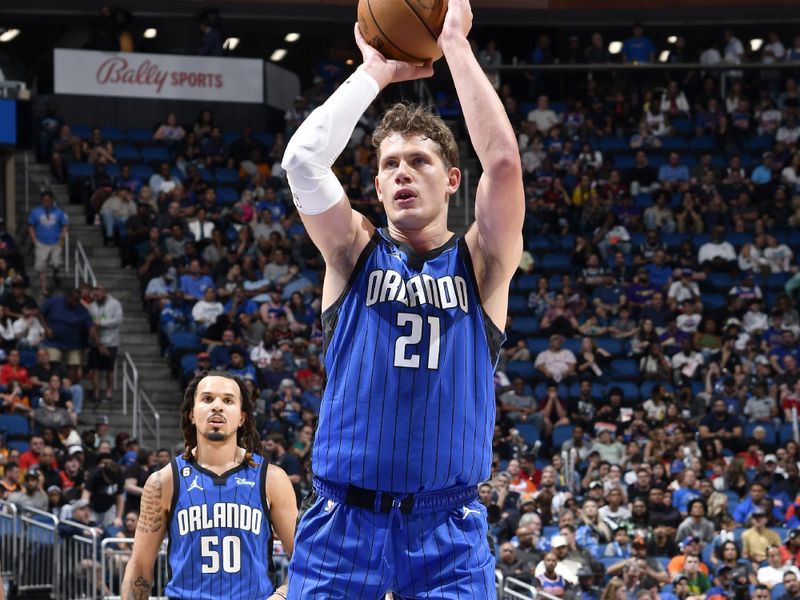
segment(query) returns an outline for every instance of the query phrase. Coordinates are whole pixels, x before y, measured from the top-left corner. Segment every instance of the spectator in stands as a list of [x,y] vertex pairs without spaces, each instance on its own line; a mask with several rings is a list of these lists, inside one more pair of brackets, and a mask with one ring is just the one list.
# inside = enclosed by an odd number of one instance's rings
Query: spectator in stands
[[568,378],[575,372],[576,362],[574,354],[568,349],[562,348],[564,337],[558,334],[554,334],[550,336],[548,349],[538,355],[533,366],[547,379],[558,383]]
[[57,429],[69,425],[77,425],[75,413],[71,413],[65,408],[58,406],[60,395],[60,389],[52,388],[48,385],[43,387],[42,389],[38,407],[33,411],[33,418],[40,430],[46,427]]
[[55,201],[52,191],[46,189],[41,192],[41,205],[33,209],[28,215],[29,234],[35,245],[35,270],[39,273],[40,287],[42,293],[45,297],[48,293],[46,284],[48,268],[52,269],[53,282],[56,287],[60,284],[58,272],[63,263],[63,254],[62,247],[67,230],[68,217],[62,209],[55,205]]
[[78,381],[78,371],[82,361],[82,352],[85,347],[85,335],[93,342],[101,353],[108,352],[100,338],[90,314],[82,304],[77,290],[70,289],[62,296],[55,296],[47,300],[42,306],[41,313],[45,322],[47,336],[44,345],[48,352],[51,360],[66,365],[67,371],[70,381]]
[[511,542],[506,542],[500,546],[499,556],[497,562],[497,568],[502,573],[504,577],[513,577],[525,581],[530,581],[532,566],[530,562],[523,557],[517,554],[517,549]]
[[[537,570],[542,572],[535,574],[535,579],[536,587],[542,590],[542,592],[558,597],[564,597],[572,584],[567,581],[565,577],[557,572],[559,561],[555,551],[550,551],[545,554],[542,561],[537,565]],[[555,538],[560,538],[563,536],[555,536]],[[539,565],[542,565],[540,569]]]
[[[767,559],[767,549],[772,546],[776,547],[780,547],[780,538],[775,532],[767,528],[768,513],[762,506],[758,505],[748,512],[751,518],[752,526],[742,534],[742,556],[750,560],[753,564],[753,570],[759,569],[759,563]],[[751,496],[753,491],[751,484]],[[734,516],[735,519],[739,517]]]
[[624,63],[650,63],[655,61],[655,47],[650,39],[644,35],[644,30],[640,23],[633,24],[633,35],[623,43],[622,52],[622,58]]
[[[111,401],[113,394],[114,365],[120,341],[120,332],[124,318],[122,306],[119,300],[108,294],[104,286],[96,285],[93,292],[93,302],[89,305],[88,309],[99,335],[101,346],[90,346],[89,365],[92,370],[93,389],[95,400],[100,401],[100,373],[106,373],[106,380],[105,401]],[[105,347],[105,351],[100,350]]]
[[22,489],[19,482],[20,474],[19,465],[15,462],[12,461],[5,464],[2,478],[0,478],[0,499],[7,500],[9,495]]
[[23,486],[21,490],[13,492],[8,496],[7,501],[20,506],[46,511],[48,507],[48,499],[47,494],[43,491],[42,486],[43,479],[38,469],[34,468],[27,471],[23,480]]
[[724,240],[725,229],[721,226],[715,226],[711,232],[711,240],[702,245],[698,252],[698,261],[701,266],[710,267],[716,270],[727,270],[734,266],[737,259],[736,252],[732,244]]
[[758,569],[756,576],[759,584],[765,585],[770,589],[783,582],[784,573],[791,571],[797,573],[796,568],[789,566],[784,566],[781,556],[779,547],[771,546],[767,546],[767,564]]
[[713,523],[705,517],[706,513],[706,504],[701,498],[695,498],[688,501],[687,505],[688,511],[688,516],[684,520],[679,527],[675,537],[676,540],[682,540],[690,536],[699,540],[702,546],[711,542],[715,535],[715,528]]
[[113,462],[109,454],[98,454],[98,460],[96,468],[88,477],[86,485],[82,495],[82,499],[88,501],[91,509],[92,518],[98,523],[104,526],[112,525],[117,528],[121,527],[123,523],[122,519],[125,499],[123,474],[119,465]]
[[215,286],[213,281],[209,276],[202,273],[201,266],[199,260],[192,260],[189,264],[188,272],[180,277],[180,290],[188,300],[199,300],[205,297],[206,289],[210,289],[215,292]]
[[559,124],[559,119],[555,112],[550,108],[549,99],[546,95],[540,95],[537,101],[537,108],[529,112],[526,119],[529,124],[532,134],[538,134],[542,136],[547,136],[551,128]]
[[183,127],[179,125],[176,113],[168,113],[165,119],[162,123],[156,130],[153,135],[153,140],[167,143],[169,145],[175,145],[173,144],[180,141],[185,137],[186,133]]
[[82,145],[81,141],[77,136],[73,135],[68,125],[62,125],[60,129],[58,137],[51,142],[51,166],[54,178],[59,182],[64,182],[67,168],[71,162],[80,162],[82,159]]
[[216,322],[217,318],[224,313],[224,307],[217,299],[217,293],[213,286],[209,286],[204,289],[202,299],[195,303],[191,311],[192,319],[196,327],[197,332],[202,335],[212,324]]
[[202,41],[197,53],[202,56],[214,56],[219,57],[224,56],[223,41],[222,35],[219,29],[220,21],[219,15],[214,9],[206,13],[202,18],[200,24],[200,30],[202,34]]
[[796,571],[787,568],[783,574],[782,580],[785,590],[784,594],[778,597],[778,600],[795,600],[800,597],[800,583],[798,580],[798,575]]
[[130,190],[125,187],[118,187],[115,193],[108,197],[100,208],[100,216],[103,224],[104,240],[104,246],[114,242],[114,240],[119,240],[120,246],[124,243],[126,236],[126,224],[129,218],[137,214],[137,207],[132,198]]
[[109,163],[116,164],[117,160],[114,156],[113,144],[102,136],[102,130],[98,127],[94,127],[91,132],[90,138],[83,143],[82,153],[90,164],[101,163]]

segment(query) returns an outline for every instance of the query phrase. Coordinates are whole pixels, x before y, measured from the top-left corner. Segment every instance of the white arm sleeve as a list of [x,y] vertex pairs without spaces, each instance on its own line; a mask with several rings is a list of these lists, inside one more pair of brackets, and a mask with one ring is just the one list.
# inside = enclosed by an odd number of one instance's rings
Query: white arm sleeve
[[345,196],[344,189],[330,168],[346,146],[359,119],[380,91],[379,85],[370,75],[359,69],[345,81],[323,105],[314,110],[298,129],[288,144],[281,164],[287,175],[295,205],[301,213],[312,215],[321,213],[331,208]]

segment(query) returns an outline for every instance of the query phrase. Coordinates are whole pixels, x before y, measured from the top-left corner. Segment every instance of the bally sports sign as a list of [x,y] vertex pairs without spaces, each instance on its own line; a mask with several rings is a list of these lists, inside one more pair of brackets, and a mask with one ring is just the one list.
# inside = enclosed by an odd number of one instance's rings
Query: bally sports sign
[[133,53],[115,53],[80,50],[54,49],[54,76],[56,93],[101,96],[105,96],[255,103],[262,103],[264,96],[263,60],[176,55]]

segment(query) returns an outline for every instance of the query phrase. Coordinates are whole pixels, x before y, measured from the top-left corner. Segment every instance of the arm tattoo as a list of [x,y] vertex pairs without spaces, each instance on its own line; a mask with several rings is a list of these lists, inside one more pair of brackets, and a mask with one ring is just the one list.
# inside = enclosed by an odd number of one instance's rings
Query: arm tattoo
[[122,600],[147,600],[150,596],[152,582],[143,577],[139,576],[131,584],[130,580],[123,583]]
[[143,492],[140,508],[140,514],[137,529],[143,533],[151,533],[160,532],[164,525],[164,517],[162,509],[162,488],[161,473],[157,471],[153,475],[146,483]]

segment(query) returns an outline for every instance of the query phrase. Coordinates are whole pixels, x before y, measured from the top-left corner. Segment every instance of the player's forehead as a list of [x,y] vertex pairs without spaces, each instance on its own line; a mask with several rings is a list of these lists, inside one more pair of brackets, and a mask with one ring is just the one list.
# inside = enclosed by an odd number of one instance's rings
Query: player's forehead
[[232,396],[241,401],[239,388],[234,380],[225,377],[215,376],[207,376],[199,382],[195,396],[197,398],[207,395],[218,396]]
[[381,141],[379,148],[379,153],[382,160],[384,160],[388,157],[398,157],[415,153],[433,154],[438,158],[440,149],[437,143],[422,133],[414,133],[402,134],[399,132],[392,132]]

